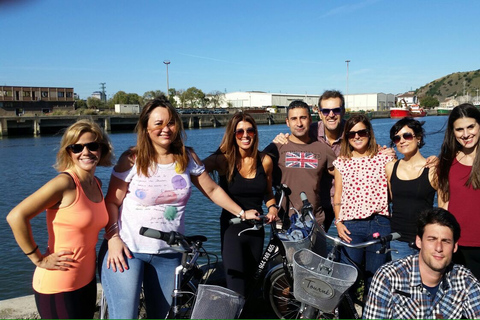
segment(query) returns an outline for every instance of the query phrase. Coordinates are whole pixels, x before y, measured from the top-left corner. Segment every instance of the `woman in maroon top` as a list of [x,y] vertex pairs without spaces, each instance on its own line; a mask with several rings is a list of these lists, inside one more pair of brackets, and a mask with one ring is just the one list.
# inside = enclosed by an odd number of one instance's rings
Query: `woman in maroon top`
[[480,150],[479,146],[480,126],[480,111],[471,104],[461,104],[453,109],[449,117],[444,140],[442,145],[437,169],[438,179],[438,205],[454,214],[462,229],[462,235],[459,241],[459,250],[454,258],[455,262],[463,264],[471,270],[477,278],[480,278],[480,237],[478,237],[478,227],[480,223]]

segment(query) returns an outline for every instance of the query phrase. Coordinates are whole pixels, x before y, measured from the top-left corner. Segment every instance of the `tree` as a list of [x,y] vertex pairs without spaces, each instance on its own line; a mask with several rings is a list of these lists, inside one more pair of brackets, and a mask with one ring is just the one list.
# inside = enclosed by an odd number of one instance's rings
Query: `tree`
[[185,108],[186,102],[186,97],[185,90],[183,90],[181,89],[176,92],[181,104],[181,108]]
[[431,96],[426,96],[420,99],[420,105],[424,107],[430,109],[439,106],[439,104],[440,104],[438,99]]
[[220,106],[224,101],[224,94],[220,91],[216,90],[218,91],[212,91],[209,95],[209,99],[214,108],[219,108]]
[[143,99],[145,102],[151,100],[152,100],[162,95],[166,96],[166,95],[163,91],[159,90],[150,90],[152,91],[148,91],[143,94]]
[[177,100],[174,98],[177,96],[177,92],[175,88],[169,88],[168,92],[169,94],[168,98],[173,107],[177,108],[178,106]]
[[185,100],[187,104],[188,105],[193,108],[197,107],[199,103],[201,105],[205,104],[204,103],[205,95],[202,91],[203,90],[198,89],[195,87],[189,87],[185,92]]
[[123,91],[119,91],[113,96],[112,100],[112,104],[136,104],[143,105],[143,99],[138,94],[134,93],[127,93]]
[[105,102],[95,97],[88,97],[87,100],[87,104],[88,108],[93,109],[103,109],[105,106]]
[[83,108],[87,108],[87,102],[85,100],[81,99],[77,99],[76,101],[75,99],[75,109]]

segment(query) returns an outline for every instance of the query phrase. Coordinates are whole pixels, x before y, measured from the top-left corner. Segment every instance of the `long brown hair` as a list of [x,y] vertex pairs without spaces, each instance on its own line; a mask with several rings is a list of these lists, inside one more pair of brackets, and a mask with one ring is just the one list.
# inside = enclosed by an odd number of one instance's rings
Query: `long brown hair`
[[362,122],[365,126],[369,134],[369,141],[367,151],[368,156],[373,157],[378,153],[378,145],[377,145],[372,126],[369,120],[366,116],[362,114],[358,114],[353,116],[346,121],[344,128],[343,138],[341,141],[341,148],[340,155],[341,157],[350,158],[352,157],[353,147],[349,144],[348,134],[355,125]]
[[169,120],[164,123],[166,125],[173,120],[176,129],[174,134],[172,143],[170,146],[170,151],[173,155],[176,162],[176,169],[178,173],[183,173],[187,167],[189,159],[187,151],[184,142],[186,135],[183,126],[182,120],[174,108],[165,96],[160,96],[155,99],[147,103],[143,108],[136,126],[135,130],[137,134],[137,145],[133,151],[136,156],[137,173],[148,177],[148,169],[154,169],[157,161],[157,153],[149,136],[148,129],[148,121],[153,110],[159,107],[166,108],[169,114]]
[[[446,130],[439,157],[439,161],[437,167],[438,186],[443,195],[443,201],[445,202],[449,201],[449,183],[448,179],[450,170],[454,159],[459,151],[461,151],[462,147],[456,139],[454,132],[454,125],[455,121],[461,118],[473,118],[480,126],[480,112],[476,107],[471,104],[465,103],[454,108],[450,113]],[[472,186],[475,190],[480,189],[480,147],[477,142],[477,148],[471,172],[465,186]]]
[[255,121],[251,115],[247,113],[241,112],[236,112],[233,116],[229,121],[226,127],[225,133],[220,144],[219,151],[220,153],[224,154],[227,161],[227,174],[226,172],[227,181],[230,182],[233,176],[234,170],[238,160],[239,160],[240,156],[238,144],[236,142],[235,133],[238,123],[242,121],[247,122],[251,124],[255,131],[255,135],[253,139],[252,150],[252,158],[254,159],[253,166],[247,171],[252,172],[256,169],[256,165],[258,151],[258,147],[259,143],[257,126]]

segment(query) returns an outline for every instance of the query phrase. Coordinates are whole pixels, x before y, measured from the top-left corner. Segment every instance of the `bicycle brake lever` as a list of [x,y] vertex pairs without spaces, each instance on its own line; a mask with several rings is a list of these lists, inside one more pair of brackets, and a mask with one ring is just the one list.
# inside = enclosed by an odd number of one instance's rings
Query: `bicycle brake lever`
[[398,253],[398,250],[392,249],[388,249],[384,246],[382,246],[381,249],[376,251],[377,254],[386,254],[389,252],[395,251],[393,252]]
[[250,231],[255,231],[260,230],[261,226],[256,224],[250,228],[245,229],[239,232],[238,235],[239,237],[243,232]]

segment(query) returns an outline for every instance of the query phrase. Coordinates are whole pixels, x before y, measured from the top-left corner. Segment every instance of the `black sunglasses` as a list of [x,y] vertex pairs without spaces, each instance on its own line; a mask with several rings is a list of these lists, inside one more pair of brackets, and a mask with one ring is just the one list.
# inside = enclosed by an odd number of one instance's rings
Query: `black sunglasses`
[[406,132],[408,133],[404,133],[401,135],[395,135],[392,140],[395,144],[398,144],[401,140],[402,136],[404,140],[409,141],[413,140],[414,136],[415,137],[412,133]]
[[324,116],[327,116],[331,113],[329,112],[333,112],[334,115],[340,115],[341,113],[341,109],[339,106],[338,108],[328,109],[324,108],[320,110],[321,112]]
[[[235,135],[237,139],[241,139],[244,135],[245,131],[244,129],[239,129],[235,131]],[[251,127],[246,129],[247,135],[251,138],[253,138],[255,135],[255,129]]]
[[74,153],[79,153],[83,151],[86,146],[89,151],[96,151],[100,148],[100,144],[97,142],[89,142],[91,143],[81,144],[74,144],[67,146],[67,150],[70,150]]
[[359,137],[363,138],[368,136],[369,135],[369,131],[367,129],[363,129],[361,130],[355,131],[351,131],[347,133],[348,140],[349,139],[354,139],[357,134],[358,134]]

